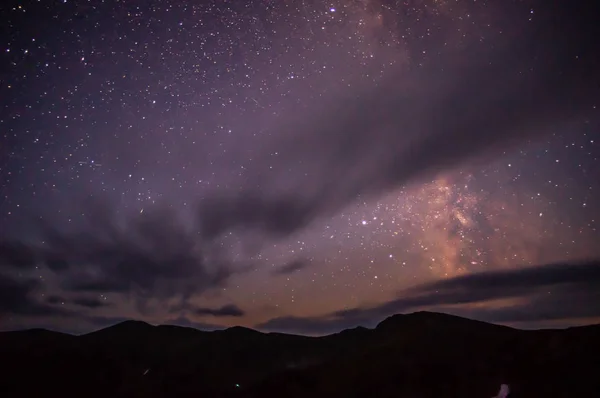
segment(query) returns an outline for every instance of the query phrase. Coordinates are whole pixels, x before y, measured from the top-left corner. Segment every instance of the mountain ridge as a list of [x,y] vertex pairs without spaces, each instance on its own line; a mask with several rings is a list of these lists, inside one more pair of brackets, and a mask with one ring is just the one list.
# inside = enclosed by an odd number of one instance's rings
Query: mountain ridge
[[[335,335],[348,331],[362,330],[375,330],[388,327],[392,324],[399,324],[406,321],[413,322],[419,320],[430,325],[443,320],[448,321],[468,322],[500,328],[523,331],[530,330],[534,331],[539,330],[575,330],[583,328],[600,328],[600,324],[594,324],[561,328],[521,329],[495,323],[477,320],[441,312],[427,311],[418,311],[411,313],[401,313],[392,315],[387,317],[378,323],[375,327],[371,328],[360,325],[324,335],[318,337],[323,337]],[[90,335],[102,331],[120,329],[146,328],[149,330],[152,328],[175,328],[193,330],[206,333],[221,333],[226,331],[233,332],[253,332],[268,335],[282,334],[292,336],[313,337],[313,336],[301,334],[276,332],[268,332],[248,327],[238,325],[226,328],[214,330],[206,330],[189,326],[184,326],[173,324],[153,324],[140,320],[132,319],[123,321],[87,333],[77,334],[43,328],[36,328],[16,330],[0,331],[0,335],[7,333],[40,333],[45,332],[76,337]]]
[[10,365],[0,380],[0,396],[40,396],[133,397],[207,396],[216,397],[327,397],[336,396],[361,397],[367,396],[432,398],[436,397],[485,398],[496,394],[501,383],[511,385],[511,398],[522,396],[530,398],[540,397],[593,396],[600,388],[600,381],[593,376],[600,367],[600,361],[595,353],[600,352],[600,324],[564,329],[521,330],[441,313],[419,312],[388,317],[374,328],[356,327],[326,336],[315,337],[277,333],[267,333],[244,327],[234,327],[218,331],[204,331],[193,328],[168,325],[154,325],[141,321],[126,321],[80,336],[63,334],[39,329],[0,333],[0,357]]

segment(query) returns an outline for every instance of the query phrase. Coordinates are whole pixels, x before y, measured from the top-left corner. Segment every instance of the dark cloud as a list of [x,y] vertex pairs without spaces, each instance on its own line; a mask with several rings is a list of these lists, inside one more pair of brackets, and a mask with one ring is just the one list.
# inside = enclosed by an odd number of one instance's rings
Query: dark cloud
[[286,275],[294,273],[309,266],[310,264],[308,261],[304,260],[294,260],[281,267],[280,267],[273,271],[274,276],[275,275]]
[[89,308],[93,309],[103,307],[110,306],[112,303],[93,297],[81,297],[69,298],[57,295],[48,295],[45,301],[50,304],[56,305],[73,304],[77,306]]
[[75,258],[70,263],[89,264],[89,270],[82,266],[78,269],[72,268],[63,286],[67,290],[84,291],[134,293],[138,298],[142,297],[164,299],[178,296],[184,299],[222,284],[234,273],[227,265],[216,260],[207,263],[207,252],[195,235],[195,231],[182,223],[176,213],[167,207],[157,207],[132,218],[122,229],[113,220],[105,207],[93,208],[103,213],[89,219],[88,234],[68,237],[70,246],[62,252],[63,258],[68,259],[70,254]]
[[35,252],[27,245],[21,242],[15,241],[0,241],[0,266],[14,267],[23,269],[26,269],[34,267],[37,261]]
[[62,251],[67,243],[62,241],[58,246],[54,246],[57,242],[57,233],[47,226],[44,230],[48,234],[44,236],[50,244],[51,248],[46,248],[26,242],[12,240],[0,241],[0,266],[5,267],[16,268],[24,270],[28,270],[39,264],[43,264],[53,271],[62,271],[69,267],[68,260],[64,258]]
[[208,315],[216,317],[240,317],[246,314],[245,312],[237,306],[233,304],[229,304],[223,306],[219,308],[212,308],[200,307],[193,309],[193,314],[200,316]]
[[[427,309],[454,313],[460,315],[492,322],[509,323],[535,322],[583,318],[600,317],[600,260],[591,262],[572,264],[555,264],[517,269],[483,272],[438,281],[421,285],[403,291],[398,298],[376,306],[356,308],[338,311],[324,316],[306,318],[294,317],[286,317],[276,318],[257,326],[261,329],[314,334],[331,333],[354,325],[373,326],[384,318],[393,314]],[[488,307],[482,306],[474,309],[468,305],[504,299],[515,299],[502,307]]]
[[[38,222],[39,229],[30,242],[4,242],[0,247],[4,267],[30,267],[34,264],[44,265],[58,275],[63,292],[92,293],[118,293],[129,294],[141,308],[147,299],[167,299],[179,296],[184,301],[195,294],[200,294],[213,287],[221,286],[235,271],[228,263],[205,246],[197,236],[198,228],[186,225],[173,210],[166,206],[157,206],[142,214],[137,214],[123,223],[117,221],[117,208],[107,201],[96,199],[83,203],[83,224],[76,230],[61,230],[46,222]],[[77,305],[92,308],[104,303],[81,298],[72,302]]]
[[309,204],[298,201],[296,194],[282,197],[267,197],[257,191],[249,191],[233,194],[228,193],[214,192],[208,197],[200,201],[198,205],[198,214],[200,230],[204,238],[210,240],[231,229],[239,227],[246,227],[259,229],[277,235],[285,235],[292,231],[304,226],[310,221],[307,215],[310,209]]
[[578,291],[570,290],[566,292],[561,290],[557,291],[548,290],[545,294],[542,292],[536,296],[528,298],[525,302],[509,305],[499,308],[492,308],[488,309],[482,308],[456,308],[440,306],[434,309],[445,312],[451,312],[465,317],[500,323],[519,325],[527,327],[535,327],[559,320],[556,324],[572,325],[574,321],[581,319],[590,319],[600,317],[600,290],[588,290]]
[[8,315],[31,316],[62,315],[70,315],[69,311],[46,304],[37,300],[34,294],[40,289],[41,285],[38,280],[18,277],[16,278],[0,273],[0,316]]
[[95,298],[84,297],[80,297],[78,298],[74,298],[71,302],[76,305],[79,306],[93,309],[98,308],[110,306],[112,304],[104,300],[102,300]]
[[267,148],[269,153],[280,153],[279,158],[268,157],[272,171],[266,177],[262,163],[255,171],[249,170],[246,178],[249,183],[247,190],[218,193],[201,202],[199,208],[203,237],[211,239],[233,229],[254,229],[278,236],[288,235],[304,227],[316,218],[334,213],[360,197],[377,196],[401,186],[471,162],[479,162],[525,140],[531,140],[589,116],[598,97],[600,70],[594,46],[589,35],[596,25],[587,18],[574,23],[569,19],[575,11],[570,10],[559,18],[537,11],[533,20],[514,20],[513,36],[506,34],[496,37],[493,52],[488,44],[469,44],[462,52],[441,54],[430,66],[392,74],[375,87],[354,91],[351,95],[315,105],[314,111],[303,114],[294,122],[278,128],[280,140]]
[[20,281],[5,275],[0,274],[0,311],[2,314],[19,312],[27,308],[29,300],[29,296],[34,289],[40,284],[34,280],[24,280]]
[[442,279],[408,291],[425,292],[430,295],[439,294],[435,292],[450,292],[455,293],[457,298],[463,292],[478,292],[479,296],[476,300],[518,296],[532,289],[576,286],[583,289],[596,288],[600,283],[600,262],[593,261],[582,263],[559,263],[535,267],[529,267],[506,270],[496,270],[483,273],[474,273],[448,279]]
[[61,253],[57,252],[46,252],[42,258],[45,265],[51,270],[55,272],[60,272],[68,269],[70,265],[67,259],[63,257]]
[[69,301],[65,298],[61,296],[55,295],[51,295],[47,297],[45,301],[50,304],[61,304]]
[[227,304],[221,307],[215,308],[203,307],[199,307],[192,304],[188,302],[181,302],[176,305],[172,306],[168,311],[172,314],[183,314],[188,312],[193,314],[197,316],[208,316],[206,315],[217,317],[240,317],[245,315],[245,311],[240,308],[234,304]]

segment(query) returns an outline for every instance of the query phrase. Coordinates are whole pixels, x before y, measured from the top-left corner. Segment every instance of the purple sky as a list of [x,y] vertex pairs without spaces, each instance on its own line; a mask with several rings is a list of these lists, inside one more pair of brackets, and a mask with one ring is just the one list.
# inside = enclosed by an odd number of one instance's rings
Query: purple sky
[[[0,7],[5,22],[0,38],[0,329],[17,329],[38,326],[81,333],[128,318],[209,328],[239,325],[304,333],[324,333],[359,324],[370,325],[391,313],[436,309],[523,327],[550,326],[596,322],[600,317],[597,262],[582,268],[574,264],[599,257],[600,175],[598,116],[599,68],[595,48],[593,12],[559,2],[551,9],[541,1],[344,0],[329,3],[307,0],[258,1],[70,2],[10,1]],[[500,289],[488,288],[489,277],[499,281]]]

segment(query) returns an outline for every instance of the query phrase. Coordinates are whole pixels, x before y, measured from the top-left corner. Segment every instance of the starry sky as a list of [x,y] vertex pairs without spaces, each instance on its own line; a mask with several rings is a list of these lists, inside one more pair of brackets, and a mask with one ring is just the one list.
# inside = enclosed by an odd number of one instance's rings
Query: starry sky
[[130,318],[210,329],[239,325],[291,333],[324,334],[359,325],[371,326],[392,313],[431,309],[522,327],[545,327],[600,322],[600,197],[599,64],[594,45],[597,29],[590,10],[581,5],[533,0],[404,0],[94,1],[2,1],[0,40],[0,330],[41,327],[80,334]]

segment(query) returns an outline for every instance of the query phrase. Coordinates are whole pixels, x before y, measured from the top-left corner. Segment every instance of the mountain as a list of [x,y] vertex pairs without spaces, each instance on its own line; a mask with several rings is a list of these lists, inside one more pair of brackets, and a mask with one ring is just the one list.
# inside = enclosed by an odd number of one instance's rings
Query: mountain
[[594,397],[600,389],[600,325],[556,330],[525,331],[439,313],[419,312],[406,315],[395,315],[384,320],[375,329],[355,328],[324,337],[311,337],[262,332],[241,327],[211,332],[169,325],[154,326],[140,321],[128,321],[81,336],[73,336],[40,329],[0,333],[0,357],[5,365],[0,378],[0,396],[173,397],[201,396],[218,397],[432,397],[489,398],[497,394],[501,383],[509,384],[511,391],[509,398],[528,397]]
[[14,351],[29,350],[39,350],[45,347],[50,347],[59,345],[62,343],[66,343],[72,340],[73,336],[66,334],[39,328],[34,329],[19,331],[4,332],[0,333],[0,349],[5,348],[9,348]]
[[505,326],[497,325],[465,318],[448,314],[425,311],[421,311],[410,314],[398,314],[388,317],[377,325],[376,329],[381,331],[385,330],[414,329],[436,329],[443,326],[446,330],[450,328],[455,331],[463,329],[463,332],[474,331],[480,332],[487,331],[491,332],[501,330],[505,331],[512,328]]

